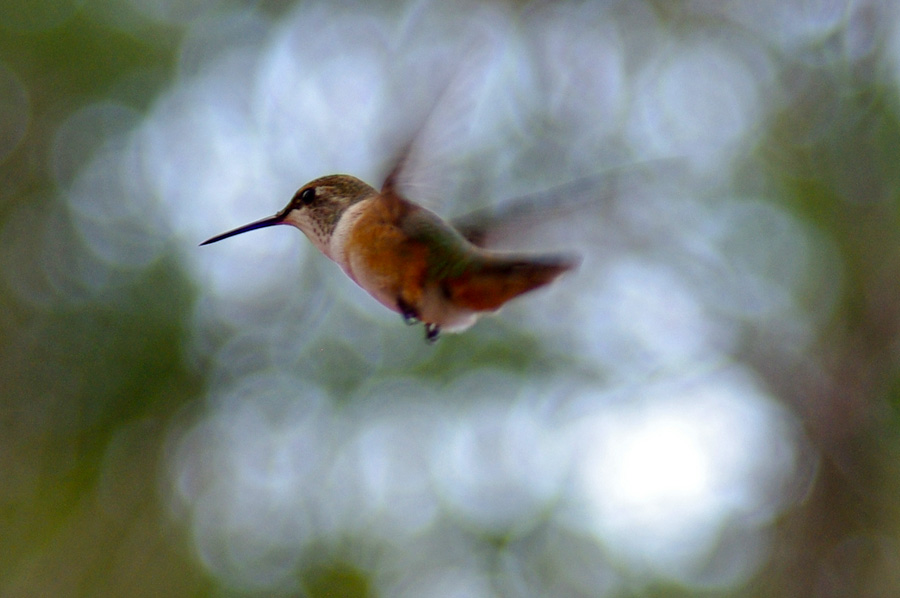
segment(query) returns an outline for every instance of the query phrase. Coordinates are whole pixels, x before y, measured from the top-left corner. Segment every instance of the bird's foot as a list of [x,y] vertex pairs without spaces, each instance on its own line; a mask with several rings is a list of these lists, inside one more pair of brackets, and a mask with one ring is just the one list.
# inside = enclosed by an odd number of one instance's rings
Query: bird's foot
[[441,329],[438,324],[430,323],[425,323],[425,338],[428,343],[432,343],[436,342],[439,337]]
[[397,304],[404,322],[406,325],[412,325],[419,322],[419,316],[417,310],[399,298]]

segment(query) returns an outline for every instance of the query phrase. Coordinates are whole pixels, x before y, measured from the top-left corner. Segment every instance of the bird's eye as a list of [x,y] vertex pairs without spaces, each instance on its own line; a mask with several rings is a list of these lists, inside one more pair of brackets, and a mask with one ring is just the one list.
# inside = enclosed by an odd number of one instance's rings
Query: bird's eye
[[310,205],[315,199],[316,193],[315,188],[310,187],[306,189],[301,192],[300,196],[300,200],[302,204],[306,205]]

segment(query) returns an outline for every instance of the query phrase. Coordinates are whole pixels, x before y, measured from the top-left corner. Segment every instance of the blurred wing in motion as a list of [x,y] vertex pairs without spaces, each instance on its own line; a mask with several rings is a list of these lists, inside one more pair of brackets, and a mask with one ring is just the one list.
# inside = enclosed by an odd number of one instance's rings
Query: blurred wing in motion
[[498,40],[490,36],[480,37],[474,36],[463,56],[450,57],[456,65],[450,74],[444,73],[439,78],[447,81],[443,85],[433,84],[420,91],[420,97],[431,97],[430,101],[418,107],[421,111],[415,119],[408,114],[403,114],[403,120],[417,122],[415,128],[402,127],[407,141],[399,143],[386,139],[386,146],[400,146],[399,150],[389,163],[390,171],[383,184],[383,190],[395,192],[404,197],[426,204],[432,203],[440,198],[445,187],[446,160],[439,158],[455,154],[458,150],[453,147],[465,142],[480,93],[479,89],[484,85],[492,58],[501,54]]
[[508,249],[510,245],[522,247],[523,239],[533,236],[540,229],[557,226],[572,218],[594,218],[616,198],[640,196],[640,190],[655,182],[677,180],[682,177],[685,171],[684,161],[676,158],[647,161],[614,168],[600,174],[588,176],[541,191],[506,200],[494,206],[476,210],[451,220],[451,224],[470,242],[483,248]]

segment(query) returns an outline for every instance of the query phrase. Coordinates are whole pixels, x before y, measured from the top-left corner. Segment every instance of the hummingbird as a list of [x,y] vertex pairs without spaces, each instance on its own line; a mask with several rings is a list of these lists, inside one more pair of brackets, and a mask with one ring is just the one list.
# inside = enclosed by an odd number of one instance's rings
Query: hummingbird
[[405,198],[396,188],[396,169],[386,179],[380,191],[354,176],[339,174],[320,177],[302,186],[283,209],[274,215],[239,227],[206,240],[201,245],[211,244],[242,233],[277,225],[291,225],[303,232],[318,250],[333,261],[358,285],[384,306],[400,314],[407,324],[424,323],[426,341],[434,342],[442,331],[458,332],[467,329],[483,314],[495,312],[509,300],[550,283],[562,274],[575,268],[580,260],[573,255],[515,253],[493,250],[486,247],[488,217],[478,213],[462,217],[456,226],[424,207]]

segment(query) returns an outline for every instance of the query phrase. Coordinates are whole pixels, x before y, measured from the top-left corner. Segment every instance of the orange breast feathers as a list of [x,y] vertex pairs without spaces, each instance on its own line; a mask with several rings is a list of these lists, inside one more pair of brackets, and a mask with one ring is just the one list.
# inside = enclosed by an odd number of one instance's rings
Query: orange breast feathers
[[[356,221],[349,232],[345,249],[351,277],[388,307],[396,310],[396,299],[400,299],[408,305],[416,307],[420,304],[429,264],[428,247],[423,243],[411,239],[403,230],[400,222],[408,210],[382,197],[373,199]],[[392,304],[388,304],[387,298],[391,299]]]

